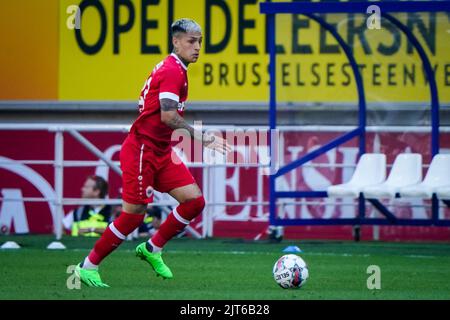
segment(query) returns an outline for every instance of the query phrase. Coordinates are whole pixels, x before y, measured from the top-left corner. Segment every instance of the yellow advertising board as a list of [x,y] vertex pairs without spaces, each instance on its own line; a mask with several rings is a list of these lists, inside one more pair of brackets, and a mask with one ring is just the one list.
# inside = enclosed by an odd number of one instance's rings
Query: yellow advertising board
[[[81,41],[77,41],[76,30],[63,29],[60,34],[61,57],[60,64],[60,98],[64,100],[69,99],[95,100],[100,99],[127,100],[137,98],[144,82],[154,66],[169,54],[169,22],[177,18],[186,17],[194,19],[203,27],[204,35],[202,52],[199,63],[189,65],[189,100],[208,101],[267,101],[267,70],[268,58],[264,51],[265,33],[265,17],[259,13],[259,4],[255,1],[246,1],[253,4],[244,5],[244,1],[195,0],[191,1],[169,0],[153,1],[139,0],[131,2],[126,1],[129,5],[115,6],[116,1],[106,0],[86,8],[82,16],[80,30],[82,41],[92,46],[96,43],[100,43],[93,53],[87,53],[80,48]],[[238,54],[239,23],[239,9],[255,27],[246,29],[243,36],[246,44],[258,46],[258,53],[246,54]],[[62,0],[61,5],[61,25],[65,25],[67,16],[64,8],[72,4],[74,0]],[[247,68],[244,81],[236,78],[242,67]],[[119,32],[120,26],[125,26],[126,32]],[[257,80],[251,76],[257,72]],[[104,28],[100,25],[103,16]]]
[[[203,27],[203,45],[199,61],[189,66],[189,101],[232,102],[267,102],[269,95],[267,32],[267,19],[259,11],[259,0],[46,0],[42,2],[57,5],[59,40],[56,44],[59,57],[39,58],[39,63],[54,65],[47,68],[48,97],[56,96],[57,100],[94,101],[101,100],[136,101],[144,82],[155,65],[170,53],[169,27],[173,20],[183,17],[194,18]],[[277,15],[276,35],[279,52],[277,56],[277,93],[279,101],[292,102],[353,102],[357,100],[355,80],[347,58],[332,35],[317,23],[301,15]],[[381,20],[380,29],[367,29],[368,13],[357,14],[321,15],[327,22],[335,26],[345,42],[350,44],[363,77],[367,100],[371,102],[429,102],[429,88],[420,58],[404,34],[386,20]],[[434,68],[441,103],[450,103],[450,16],[445,13],[409,13],[396,15],[414,34],[424,48]],[[56,47],[50,36],[48,48]],[[51,9],[45,19],[52,21]],[[76,13],[77,6],[81,13],[78,20]]]

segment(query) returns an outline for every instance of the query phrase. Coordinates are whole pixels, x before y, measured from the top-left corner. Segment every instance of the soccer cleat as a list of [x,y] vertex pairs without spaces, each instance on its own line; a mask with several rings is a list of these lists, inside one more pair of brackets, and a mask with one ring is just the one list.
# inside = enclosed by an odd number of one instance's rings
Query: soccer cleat
[[76,275],[80,278],[81,282],[85,284],[90,287],[95,287],[106,288],[110,286],[104,283],[103,283],[100,277],[100,275],[97,269],[84,269],[79,266],[81,265],[77,265],[75,269],[75,271]]
[[146,247],[146,241],[136,247],[136,256],[140,257],[143,260],[147,261],[156,273],[157,275],[162,277],[165,279],[169,279],[173,278],[173,274],[169,268],[164,262],[161,255],[161,252],[155,253],[149,252]]

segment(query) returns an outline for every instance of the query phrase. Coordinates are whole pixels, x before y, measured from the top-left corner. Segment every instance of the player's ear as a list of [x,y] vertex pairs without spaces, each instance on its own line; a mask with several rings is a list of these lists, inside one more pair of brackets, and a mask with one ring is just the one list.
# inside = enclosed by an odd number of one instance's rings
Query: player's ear
[[179,37],[175,36],[173,36],[172,39],[172,43],[174,48],[177,48],[179,44]]

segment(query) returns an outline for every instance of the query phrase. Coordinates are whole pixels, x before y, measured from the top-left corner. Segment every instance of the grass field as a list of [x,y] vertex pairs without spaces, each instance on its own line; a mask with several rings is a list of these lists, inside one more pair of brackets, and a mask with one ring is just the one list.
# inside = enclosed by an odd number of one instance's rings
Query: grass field
[[[23,248],[19,250],[0,250],[0,299],[143,299],[178,300],[241,299],[252,300],[279,299],[283,300],[324,299],[450,299],[450,244],[352,242],[284,241],[278,244],[259,242],[249,242],[232,239],[199,240],[187,239],[174,239],[166,246],[164,258],[174,273],[174,279],[166,280],[156,277],[147,264],[136,258],[133,249],[140,241],[128,241],[105,260],[100,269],[104,281],[110,285],[110,289],[94,289],[83,286],[79,289],[69,290],[65,284],[70,274],[66,273],[67,267],[80,261],[89,251],[96,239],[66,237],[62,240],[68,249],[61,251],[45,250],[46,245],[54,239],[50,236],[1,236],[0,243],[10,240],[17,241]],[[304,251],[301,255],[309,265],[310,277],[304,287],[298,290],[284,290],[277,286],[272,277],[272,266],[287,245],[297,245]],[[381,268],[381,290],[371,290],[367,289],[367,268],[372,264]]]

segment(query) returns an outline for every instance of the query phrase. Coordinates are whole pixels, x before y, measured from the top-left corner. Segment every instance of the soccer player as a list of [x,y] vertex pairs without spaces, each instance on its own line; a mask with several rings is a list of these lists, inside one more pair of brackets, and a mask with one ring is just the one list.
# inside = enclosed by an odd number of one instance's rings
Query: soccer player
[[98,287],[108,287],[101,279],[98,269],[100,262],[120,245],[127,235],[139,227],[144,218],[147,204],[153,202],[153,191],[167,192],[180,203],[168,216],[155,235],[136,247],[136,255],[147,262],[158,276],[169,279],[174,275],[162,259],[161,250],[168,241],[183,230],[193,219],[201,213],[205,205],[205,201],[200,189],[189,171],[171,149],[171,136],[174,130],[183,129],[189,136],[202,142],[203,145],[224,154],[232,149],[220,136],[203,134],[192,127],[182,118],[188,93],[187,66],[198,61],[202,40],[201,27],[192,19],[179,19],[171,25],[173,52],[153,69],[140,94],[139,107],[139,114],[121,148],[120,157],[121,168],[123,172],[122,181],[123,210],[118,218],[111,223],[85,259],[77,266],[76,271],[82,282],[89,286]]

